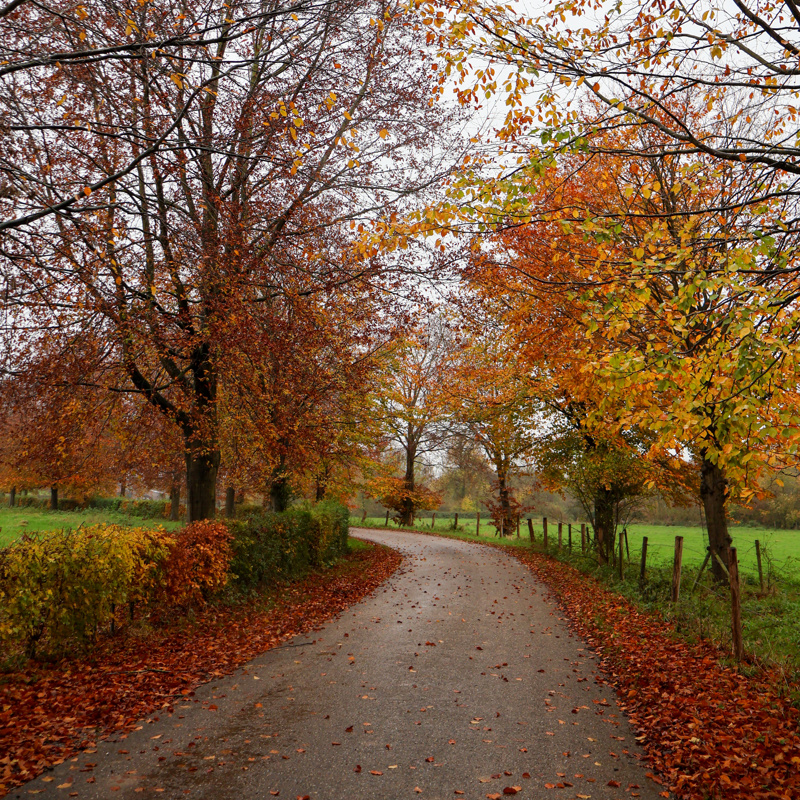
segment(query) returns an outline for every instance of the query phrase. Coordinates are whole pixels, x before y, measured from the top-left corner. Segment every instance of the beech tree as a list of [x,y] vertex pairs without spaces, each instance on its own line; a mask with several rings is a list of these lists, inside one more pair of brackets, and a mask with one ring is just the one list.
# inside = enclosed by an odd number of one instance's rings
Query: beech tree
[[424,324],[396,343],[387,362],[382,388],[377,394],[381,424],[386,441],[401,455],[403,478],[377,480],[372,493],[385,499],[383,504],[398,510],[401,525],[412,525],[416,510],[438,506],[439,498],[426,487],[418,484],[417,469],[421,458],[442,449],[448,434],[449,416],[446,404],[446,374],[452,357],[453,343],[449,332],[440,318],[432,317]]
[[[86,328],[109,343],[105,357],[137,392],[176,425],[184,442],[190,520],[213,516],[220,456],[219,382],[238,380],[227,366],[242,363],[231,355],[250,336],[248,307],[321,294],[331,298],[354,287],[381,293],[375,279],[387,269],[376,242],[391,239],[393,220],[408,197],[438,180],[446,148],[434,159],[421,157],[447,123],[448,115],[437,108],[428,60],[418,41],[415,18],[380,0],[263,6],[250,0],[189,6],[167,0],[126,7],[82,6],[54,32],[49,54],[65,39],[82,41],[75,17],[101,29],[105,38],[94,45],[94,27],[86,28],[87,56],[15,71],[0,106],[14,125],[5,132],[4,151],[15,157],[5,170],[15,187],[22,179],[14,167],[31,172],[30,191],[4,190],[5,209],[18,220],[2,239],[6,304],[18,317],[75,331]],[[8,13],[16,49],[36,50],[41,33],[35,5],[22,2]]]
[[[453,361],[453,366],[448,377],[448,401],[455,424],[462,426],[483,451],[494,471],[492,496],[487,505],[498,529],[509,535],[515,530],[519,516],[526,510],[516,498],[512,483],[514,478],[522,476],[531,463],[532,452],[537,435],[538,412],[535,392],[529,383],[528,365],[516,358],[516,343],[512,334],[496,319],[489,319],[487,314],[478,311],[470,322],[473,330]],[[464,307],[471,306],[474,295],[462,303]],[[477,301],[473,306],[485,310],[484,303]]]

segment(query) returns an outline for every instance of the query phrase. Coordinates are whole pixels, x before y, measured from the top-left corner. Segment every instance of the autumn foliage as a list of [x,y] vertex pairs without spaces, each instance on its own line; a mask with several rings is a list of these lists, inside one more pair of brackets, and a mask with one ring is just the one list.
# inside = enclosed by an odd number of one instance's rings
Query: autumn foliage
[[317,572],[274,593],[274,604],[265,612],[263,602],[241,606],[209,604],[196,608],[194,622],[165,618],[146,636],[104,638],[90,657],[52,664],[29,662],[24,669],[4,675],[0,693],[0,795],[80,751],[96,751],[100,741],[133,728],[137,720],[153,712],[169,709],[207,679],[230,673],[259,654],[326,621],[371,592],[399,566],[402,557],[386,548],[374,547],[354,553],[332,570]]
[[680,800],[704,800],[710,797],[731,800],[793,800],[800,792],[800,712],[786,694],[777,675],[761,673],[752,678],[719,662],[725,655],[709,642],[690,643],[676,634],[674,628],[655,615],[645,613],[571,567],[540,554],[515,549],[511,551],[545,582],[569,615],[570,626],[598,652],[606,679],[615,687],[623,710],[639,733],[638,739],[647,751],[659,781]]
[[212,593],[226,585],[232,552],[231,547],[232,535],[225,523],[201,520],[181,528],[172,535],[168,555],[164,564],[166,598],[169,602],[181,605],[195,605],[206,600]]

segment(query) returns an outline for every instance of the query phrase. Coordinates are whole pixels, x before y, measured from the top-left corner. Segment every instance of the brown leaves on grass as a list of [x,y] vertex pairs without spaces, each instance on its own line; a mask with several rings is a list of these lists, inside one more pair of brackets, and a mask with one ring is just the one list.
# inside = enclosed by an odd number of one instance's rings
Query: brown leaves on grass
[[722,653],[710,643],[690,644],[679,639],[670,625],[654,615],[643,613],[577,570],[539,554],[508,549],[549,586],[569,614],[571,626],[595,647],[606,675],[617,690],[620,706],[626,711],[666,788],[682,799],[699,800],[710,797],[732,800],[791,800],[800,796],[800,712],[776,690],[776,683],[767,672],[751,679],[719,663]]
[[175,619],[143,636],[113,637],[98,647],[91,658],[66,660],[52,666],[31,662],[22,670],[6,675],[0,687],[0,794],[37,776],[45,767],[62,762],[79,750],[94,749],[98,741],[117,731],[130,729],[137,720],[156,710],[168,709],[175,700],[205,681],[231,672],[255,656],[296,635],[318,626],[370,593],[398,567],[402,558],[395,552],[379,546],[351,553],[343,564],[325,572],[314,574],[275,593],[275,605],[267,611],[253,605],[235,607],[209,606],[198,611],[194,623]]

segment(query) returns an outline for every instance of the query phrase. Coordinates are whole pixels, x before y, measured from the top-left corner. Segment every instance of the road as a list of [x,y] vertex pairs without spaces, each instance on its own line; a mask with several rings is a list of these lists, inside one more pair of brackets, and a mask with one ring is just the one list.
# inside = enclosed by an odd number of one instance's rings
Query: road
[[168,712],[143,721],[127,738],[101,742],[97,753],[84,753],[9,794],[13,797],[78,798],[308,798],[318,800],[359,800],[365,798],[479,799],[516,794],[521,798],[613,800],[632,797],[656,800],[662,788],[645,777],[647,769],[637,754],[635,736],[616,704],[612,690],[598,681],[593,652],[569,632],[562,615],[543,587],[526,568],[502,552],[463,541],[410,533],[364,530],[355,534],[396,548],[406,556],[403,567],[375,593],[320,630],[268,652],[232,675],[205,685]]

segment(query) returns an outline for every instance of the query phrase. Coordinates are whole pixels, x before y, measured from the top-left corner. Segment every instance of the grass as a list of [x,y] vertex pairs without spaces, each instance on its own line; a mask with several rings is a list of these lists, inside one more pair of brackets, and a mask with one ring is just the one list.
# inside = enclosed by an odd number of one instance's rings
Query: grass
[[49,531],[101,523],[114,524],[131,527],[142,527],[151,528],[160,525],[169,530],[179,527],[184,523],[165,520],[139,518],[116,511],[109,511],[97,509],[90,509],[71,511],[53,511],[30,508],[0,508],[0,547],[8,546],[25,532],[38,531]]
[[[741,572],[757,576],[757,563],[755,541],[759,540],[762,551],[762,564],[765,575],[777,579],[794,577],[800,579],[800,531],[771,529],[736,526],[729,529],[736,550]],[[689,566],[700,566],[706,554],[707,538],[700,526],[692,527],[646,525],[634,524],[628,527],[631,557],[639,558],[643,536],[648,536],[648,561],[663,564],[673,562],[675,536],[684,536],[683,551],[683,564]]]

